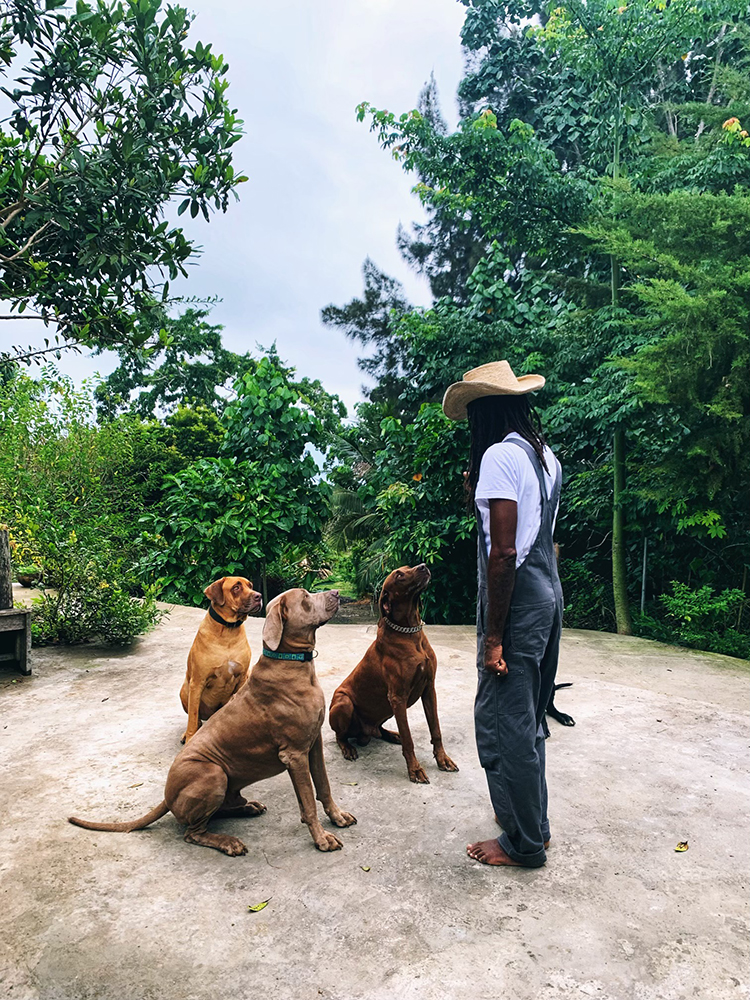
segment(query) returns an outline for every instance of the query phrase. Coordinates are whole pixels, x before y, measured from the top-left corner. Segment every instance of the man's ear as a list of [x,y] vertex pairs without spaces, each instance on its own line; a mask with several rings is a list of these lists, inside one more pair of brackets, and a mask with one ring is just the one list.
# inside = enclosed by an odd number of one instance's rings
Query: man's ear
[[204,589],[204,594],[210,602],[219,606],[223,606],[225,603],[225,598],[223,588],[223,584],[226,577],[222,577],[212,583]]
[[381,592],[379,604],[381,614],[386,615],[390,614],[391,610],[391,602],[389,593],[385,588]]
[[262,635],[262,639],[263,645],[272,651],[276,651],[280,643],[283,634],[284,624],[284,611],[282,598],[280,597],[269,603],[266,611],[266,615]]

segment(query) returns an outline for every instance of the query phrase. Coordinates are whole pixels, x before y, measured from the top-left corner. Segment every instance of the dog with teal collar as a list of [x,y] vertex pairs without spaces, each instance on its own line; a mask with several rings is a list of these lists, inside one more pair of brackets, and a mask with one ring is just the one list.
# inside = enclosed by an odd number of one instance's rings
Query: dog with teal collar
[[314,661],[316,630],[337,614],[340,594],[334,590],[314,594],[298,587],[282,594],[268,604],[262,636],[264,650],[241,688],[224,707],[209,718],[177,756],[167,776],[164,800],[147,815],[127,823],[97,823],[71,817],[71,823],[90,829],[121,832],[143,829],[170,811],[186,827],[185,840],[235,856],[247,853],[245,843],[231,835],[208,832],[208,822],[215,816],[236,818],[262,815],[267,809],[261,802],[246,800],[240,792],[247,786],[287,770],[292,781],[299,804],[302,823],[306,824],[317,849],[328,853],[342,848],[342,840],[321,826],[316,807],[316,794],[332,824],[345,828],[357,822],[354,816],[338,807],[332,795],[324,761],[321,729],[325,714],[325,697],[315,674]]

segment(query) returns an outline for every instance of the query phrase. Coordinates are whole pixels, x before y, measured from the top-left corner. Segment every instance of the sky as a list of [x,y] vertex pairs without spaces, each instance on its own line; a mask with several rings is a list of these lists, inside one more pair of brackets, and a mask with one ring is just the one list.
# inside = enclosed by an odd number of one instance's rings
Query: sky
[[[225,347],[240,352],[276,343],[280,355],[303,375],[318,379],[350,407],[359,399],[363,376],[356,364],[359,347],[320,323],[320,309],[330,303],[342,305],[362,291],[361,263],[369,255],[382,270],[402,281],[409,299],[417,305],[429,304],[428,286],[401,261],[395,242],[397,226],[425,217],[411,188],[415,182],[378,144],[367,123],[356,122],[355,106],[362,101],[399,113],[410,110],[431,73],[435,75],[445,116],[451,126],[457,119],[455,96],[463,65],[459,36],[465,8],[456,0],[313,0],[188,0],[187,5],[196,15],[192,37],[209,43],[229,61],[229,102],[243,120],[245,136],[234,148],[234,169],[249,176],[225,214],[183,222],[186,233],[203,247],[186,281],[172,286],[173,294],[220,298],[208,321],[223,324]],[[106,374],[116,366],[116,357],[110,353],[95,357],[67,354],[57,366],[78,380],[98,372]],[[0,328],[0,344],[41,344],[45,332],[40,323],[15,321]]]

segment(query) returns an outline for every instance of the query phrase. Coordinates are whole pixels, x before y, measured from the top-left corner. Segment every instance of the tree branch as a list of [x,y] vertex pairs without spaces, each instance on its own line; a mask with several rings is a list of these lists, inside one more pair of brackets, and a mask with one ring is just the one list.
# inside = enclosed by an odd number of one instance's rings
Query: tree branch
[[[721,58],[723,54],[722,42],[726,33],[727,24],[723,23],[716,40],[717,48],[711,85],[706,100],[706,105],[711,105],[716,91],[718,74]],[[697,143],[705,128],[705,121],[702,119],[698,127],[695,137]]]
[[48,220],[31,235],[26,242],[15,254],[8,256],[0,253],[0,261],[8,263],[16,260],[22,256],[36,241],[41,234],[53,223],[53,220]]

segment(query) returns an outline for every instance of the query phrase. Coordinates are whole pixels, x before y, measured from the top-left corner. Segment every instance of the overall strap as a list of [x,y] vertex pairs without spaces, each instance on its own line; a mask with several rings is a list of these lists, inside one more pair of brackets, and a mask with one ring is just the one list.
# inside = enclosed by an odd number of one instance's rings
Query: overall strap
[[536,474],[540,490],[541,512],[542,524],[547,517],[551,522],[557,509],[560,494],[561,476],[561,469],[559,463],[555,457],[555,466],[556,474],[551,496],[547,496],[547,483],[540,457],[536,451],[526,440],[511,439],[505,439],[503,443],[515,445],[525,452],[529,458]]
[[478,550],[479,558],[481,565],[486,572],[487,562],[488,564],[487,544],[484,531],[484,527],[482,517],[478,507],[475,505],[475,513],[477,524]]
[[[541,460],[535,449],[530,445],[528,441],[519,441],[515,438],[506,438],[502,444],[513,444],[528,455],[539,483],[539,492],[541,496],[542,504],[542,520],[546,512],[545,508],[551,505],[552,497],[547,497],[547,483],[544,477],[544,471]],[[559,480],[556,476],[555,481],[555,489]],[[555,492],[553,488],[553,497]]]

